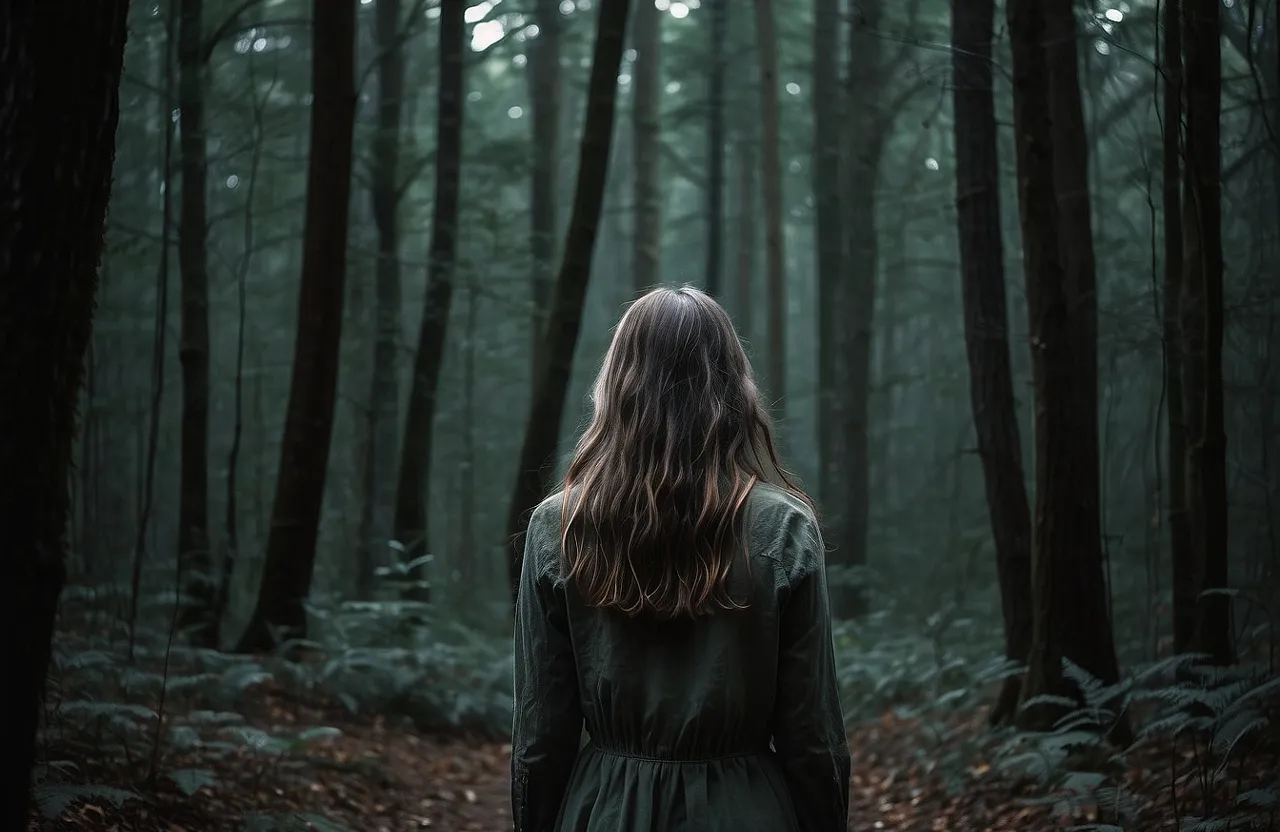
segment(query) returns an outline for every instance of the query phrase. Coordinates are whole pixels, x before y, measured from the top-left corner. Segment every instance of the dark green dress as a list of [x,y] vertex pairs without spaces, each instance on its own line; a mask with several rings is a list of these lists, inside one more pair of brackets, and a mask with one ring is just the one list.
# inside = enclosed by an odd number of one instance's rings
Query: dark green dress
[[[516,832],[846,832],[850,761],[837,690],[821,535],[809,508],[781,490],[762,485],[755,488],[748,502],[749,569],[744,563],[729,576],[734,597],[750,601],[748,610],[720,612],[697,621],[657,622],[584,606],[573,587],[560,580],[560,494],[537,507],[529,525],[516,616],[515,651],[515,704],[512,745],[512,805]],[[590,740],[580,743],[584,725]]]

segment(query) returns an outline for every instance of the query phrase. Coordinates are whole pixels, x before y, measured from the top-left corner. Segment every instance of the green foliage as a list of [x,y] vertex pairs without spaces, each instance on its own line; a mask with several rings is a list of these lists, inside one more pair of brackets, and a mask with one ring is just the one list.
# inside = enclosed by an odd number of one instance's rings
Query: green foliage
[[55,820],[74,804],[81,801],[97,801],[109,803],[118,809],[127,802],[144,799],[138,794],[129,790],[97,785],[84,786],[68,785],[37,785],[33,790],[33,797],[40,812],[46,820]]
[[963,704],[975,704],[990,683],[999,680],[1006,671],[1004,662],[991,659],[1001,651],[1000,634],[989,618],[971,617],[952,604],[920,621],[891,610],[879,611],[861,620],[838,622],[835,629],[835,645],[842,700],[847,720],[854,721],[879,714],[892,706],[913,717],[931,711],[950,712]]
[[[1276,806],[1280,793],[1274,786],[1243,789],[1231,800],[1215,799],[1224,784],[1241,783],[1246,772],[1272,764],[1280,748],[1276,727],[1279,681],[1268,663],[1252,663],[1224,669],[1202,665],[1205,656],[1181,655],[1150,664],[1116,685],[1105,685],[1077,666],[1064,660],[1063,675],[1075,684],[1084,701],[1042,696],[1023,703],[1024,708],[1047,704],[1069,708],[1049,732],[1013,733],[997,750],[998,768],[1007,776],[1034,781],[1039,793],[1025,801],[1030,805],[1048,805],[1062,817],[1075,818],[1085,813],[1095,814],[1101,822],[1075,828],[1112,830],[1133,828],[1139,823],[1142,806],[1125,775],[1144,764],[1146,749],[1157,747],[1177,764],[1177,749],[1191,745],[1191,770],[1171,772],[1171,781],[1188,774],[1201,787],[1208,816],[1183,819],[1183,830],[1255,829]],[[1115,747],[1110,737],[1122,718],[1141,721],[1134,743],[1124,750]]]

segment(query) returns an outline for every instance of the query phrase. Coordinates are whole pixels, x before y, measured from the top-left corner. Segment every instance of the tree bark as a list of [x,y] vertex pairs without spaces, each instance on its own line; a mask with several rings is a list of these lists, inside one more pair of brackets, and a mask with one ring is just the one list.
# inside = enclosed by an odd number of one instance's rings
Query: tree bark
[[361,560],[358,579],[360,595],[367,596],[375,584],[377,568],[387,565],[393,531],[399,423],[399,353],[401,341],[402,286],[401,281],[399,208],[404,190],[399,181],[400,144],[405,94],[405,54],[402,39],[402,0],[377,0],[375,11],[375,35],[378,90],[370,176],[370,205],[377,236],[377,250],[374,281],[375,303],[374,345],[370,395],[369,448],[365,501],[368,524],[361,541]]
[[305,637],[307,620],[304,602],[311,586],[330,446],[336,394],[343,307],[356,92],[354,84],[355,0],[315,0],[313,7],[312,79],[313,97],[302,271],[294,362],[263,573],[255,609],[237,647],[240,653],[273,649],[278,640]]
[[748,339],[752,337],[753,328],[754,292],[756,268],[756,159],[750,137],[744,135],[737,143],[738,179],[738,192],[740,196],[740,203],[738,207],[736,243],[736,324],[739,334]]
[[1163,12],[1163,59],[1164,81],[1162,105],[1164,126],[1162,199],[1163,211],[1164,259],[1162,325],[1168,433],[1167,442],[1168,481],[1167,492],[1171,552],[1174,650],[1179,653],[1190,650],[1196,622],[1197,592],[1195,563],[1191,556],[1186,498],[1186,439],[1183,347],[1180,319],[1180,301],[1182,290],[1181,176],[1182,94],[1181,0],[1166,0]]
[[533,316],[531,322],[531,370],[535,375],[542,360],[538,352],[542,344],[555,267],[556,237],[558,230],[558,204],[561,102],[560,35],[561,26],[558,0],[536,0],[535,18],[540,34],[530,42],[528,79],[530,86],[533,161],[531,181],[531,235]]
[[[1031,598],[1031,524],[1015,401],[1008,334],[1007,296],[1004,275],[999,176],[998,139],[992,71],[992,41],[995,18],[995,0],[952,0],[953,61],[957,191],[956,199],[966,346],[970,379],[970,398],[995,549],[1004,623],[1006,659],[1023,664],[1030,654],[1032,623]],[[993,725],[1002,724],[1015,714],[1021,683],[1020,677],[1008,677],[988,718]]]
[[1106,582],[1102,545],[1098,407],[1096,266],[1093,246],[1088,171],[1088,149],[1078,68],[1079,44],[1073,0],[1054,0],[1047,5],[1049,40],[1045,51],[1049,66],[1051,119],[1053,124],[1054,172],[1059,211],[1061,254],[1063,258],[1069,350],[1073,357],[1070,400],[1072,481],[1062,480],[1063,498],[1057,508],[1067,520],[1068,545],[1062,550],[1067,570],[1055,590],[1065,621],[1063,647],[1066,657],[1108,685],[1120,679],[1110,622],[1109,589]]
[[[1080,691],[1063,676],[1063,656],[1105,683],[1116,682],[1118,673],[1110,628],[1100,540],[1096,368],[1096,306],[1086,172],[1087,157],[1076,65],[1075,25],[1070,0],[1011,0],[1007,9],[1013,46],[1015,123],[1035,398],[1035,510],[1033,527],[1034,605],[1033,639],[1022,703],[1043,694],[1080,697]],[[1042,706],[1023,710],[1018,721],[1027,726],[1045,726],[1059,715],[1058,708]]]
[[524,534],[531,511],[546,496],[550,483],[577,340],[580,332],[584,304],[606,186],[616,104],[617,77],[624,47],[630,0],[603,0],[599,10],[580,151],[575,197],[564,247],[564,255],[551,303],[549,325],[544,334],[543,363],[536,377],[507,520],[507,533],[513,549],[508,571],[511,595],[515,599],[520,574]]
[[728,0],[708,0],[709,27],[710,39],[707,102],[707,225],[705,289],[711,295],[718,296],[721,290],[723,267],[725,156],[725,76],[726,62],[725,47],[728,36]]
[[0,729],[0,758],[9,774],[0,780],[0,829],[26,830],[37,733],[59,597],[65,578],[67,520],[70,509],[69,480],[76,429],[76,409],[91,325],[119,115],[118,91],[126,36],[127,1],[105,0],[86,5],[68,0],[10,0],[0,5],[0,160],[0,341],[0,402],[0,469],[12,475],[0,478],[0,520],[6,533],[0,599],[7,638],[0,656],[5,672],[9,712]]
[[180,624],[197,647],[214,648],[218,647],[220,623],[215,607],[218,577],[213,568],[208,531],[208,441],[210,366],[207,247],[208,241],[206,135],[204,104],[202,15],[204,0],[180,0],[177,53],[178,67],[179,142],[181,158],[181,191],[178,250],[181,279],[181,329],[179,351],[182,376],[182,400],[178,529],[178,553],[185,589]]
[[[845,397],[839,409],[843,416],[836,429],[843,432],[838,445],[842,456],[838,478],[841,495],[828,503],[830,535],[838,564],[851,569],[865,568],[868,563],[870,483],[869,427],[872,372],[872,334],[879,262],[876,193],[884,148],[894,115],[882,109],[886,90],[882,38],[877,31],[883,12],[882,0],[860,3],[851,21],[846,86],[847,101],[842,210],[844,246],[844,288],[837,296],[836,325],[847,330],[839,344],[837,395]],[[861,617],[868,609],[866,589],[858,584],[833,590],[833,609],[843,617]]]
[[645,0],[636,6],[633,41],[638,55],[634,63],[633,115],[634,171],[633,194],[634,203],[633,268],[634,290],[638,294],[659,283],[661,274],[662,239],[662,200],[660,186],[661,121],[660,116],[662,74],[661,43],[663,13],[649,0]]
[[[1046,692],[1059,692],[1062,687],[1062,627],[1053,592],[1062,566],[1061,545],[1054,549],[1058,525],[1066,520],[1057,514],[1057,504],[1062,502],[1060,470],[1070,472],[1071,456],[1070,428],[1071,356],[1067,335],[1065,275],[1060,255],[1058,209],[1054,185],[1054,151],[1049,103],[1049,71],[1045,53],[1046,9],[1040,0],[1007,0],[1006,9],[1012,56],[1014,126],[1022,246],[1027,289],[1035,407],[1035,512],[1032,530],[1034,622],[1024,700]],[[1046,715],[1024,711],[1022,716],[1045,720]]]
[[838,311],[847,307],[842,299],[845,290],[843,224],[841,197],[842,124],[839,55],[840,0],[815,0],[813,39],[812,100],[813,113],[812,186],[814,195],[818,336],[818,452],[820,457],[818,496],[824,504],[829,535],[838,530],[830,525],[832,511],[843,514],[843,464],[848,454],[843,447],[846,397],[840,392],[840,362],[847,359],[846,325]]
[[765,386],[771,400],[773,417],[781,423],[786,418],[786,318],[783,172],[781,159],[780,116],[777,42],[774,10],[772,0],[755,0],[755,19],[759,59],[761,100],[762,197],[765,227],[768,360]]
[[1221,7],[1218,0],[1184,0],[1186,139],[1186,169],[1183,214],[1184,271],[1182,321],[1185,342],[1188,444],[1187,475],[1191,558],[1198,568],[1200,592],[1219,590],[1216,594],[1200,595],[1193,645],[1196,651],[1205,653],[1218,665],[1235,661],[1230,598],[1220,593],[1228,584],[1228,514],[1226,476],[1226,446],[1222,363],[1224,316],[1220,173],[1221,45]]
[[438,96],[435,186],[435,209],[428,255],[427,284],[404,434],[395,510],[395,538],[403,544],[405,561],[411,564],[409,596],[421,600],[429,599],[424,558],[429,546],[429,518],[427,512],[438,388],[456,273],[464,96],[465,0],[443,0],[440,21],[440,83]]

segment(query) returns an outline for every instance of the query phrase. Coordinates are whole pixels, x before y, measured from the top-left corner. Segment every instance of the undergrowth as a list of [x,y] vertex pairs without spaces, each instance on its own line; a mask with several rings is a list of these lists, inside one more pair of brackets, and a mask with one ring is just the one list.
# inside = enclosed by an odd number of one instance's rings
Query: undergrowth
[[[480,633],[428,605],[409,601],[317,603],[310,608],[313,639],[282,644],[274,656],[248,656],[185,647],[160,625],[136,628],[133,639],[100,590],[69,589],[64,599],[76,610],[55,641],[47,712],[40,738],[47,754],[36,771],[35,799],[43,815],[55,819],[82,798],[117,805],[142,800],[161,783],[188,796],[217,783],[215,760],[230,755],[253,761],[265,778],[275,768],[305,768],[316,746],[340,734],[337,727],[316,725],[264,730],[252,718],[266,691],[285,702],[312,703],[340,723],[342,712],[401,720],[423,732],[459,731],[501,740],[509,729],[512,703],[512,660],[510,636]],[[1152,817],[1173,817],[1186,832],[1277,828],[1280,800],[1275,778],[1280,749],[1277,715],[1280,691],[1267,627],[1253,633],[1269,641],[1257,658],[1229,668],[1210,668],[1197,656],[1180,656],[1136,668],[1121,684],[1106,686],[1068,662],[1063,672],[1082,691],[1084,702],[1056,701],[1068,711],[1049,732],[975,731],[972,716],[989,703],[1003,677],[1021,670],[998,658],[1001,633],[987,620],[949,606],[917,622],[886,612],[836,626],[835,639],[842,697],[851,724],[886,716],[916,724],[918,767],[954,793],[964,790],[978,771],[1035,787],[1026,804],[1045,808],[1077,828],[1109,832],[1152,829]],[[245,830],[314,829],[341,832],[340,824],[303,814],[246,818]],[[1121,716],[1133,723],[1138,738],[1130,748],[1115,749],[1106,736]],[[133,772],[129,788],[97,779],[107,770]],[[156,597],[148,605],[161,610],[171,598]]]

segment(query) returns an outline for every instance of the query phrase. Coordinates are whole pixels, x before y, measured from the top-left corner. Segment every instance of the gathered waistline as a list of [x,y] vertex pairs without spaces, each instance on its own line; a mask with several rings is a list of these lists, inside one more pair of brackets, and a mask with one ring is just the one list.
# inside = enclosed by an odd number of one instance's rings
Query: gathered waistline
[[647,762],[677,764],[702,764],[750,757],[771,756],[774,752],[767,747],[758,750],[730,752],[725,754],[700,757],[684,757],[649,755],[607,747],[589,741],[583,750],[591,750],[604,755]]

